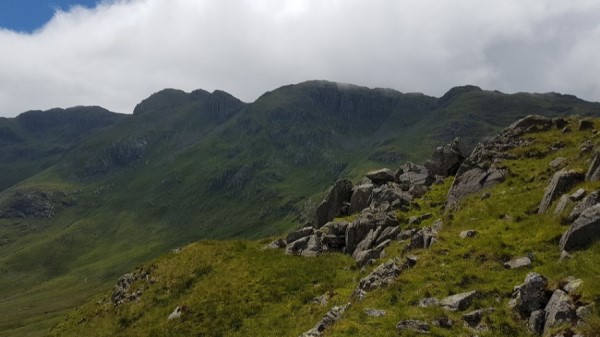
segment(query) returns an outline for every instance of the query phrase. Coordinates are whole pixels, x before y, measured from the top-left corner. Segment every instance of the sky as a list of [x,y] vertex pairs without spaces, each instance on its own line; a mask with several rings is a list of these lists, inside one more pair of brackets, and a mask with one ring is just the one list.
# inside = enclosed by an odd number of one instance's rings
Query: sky
[[136,104],[162,88],[224,90],[247,102],[252,102],[263,93],[283,85],[315,79],[323,79],[372,87],[388,87],[404,92],[420,92],[438,97],[454,86],[469,84],[505,92],[557,92],[573,94],[587,100],[600,101],[600,1],[594,0],[302,0],[47,0],[0,0],[0,116],[13,116],[28,110],[81,105],[99,105],[116,112],[131,113]]

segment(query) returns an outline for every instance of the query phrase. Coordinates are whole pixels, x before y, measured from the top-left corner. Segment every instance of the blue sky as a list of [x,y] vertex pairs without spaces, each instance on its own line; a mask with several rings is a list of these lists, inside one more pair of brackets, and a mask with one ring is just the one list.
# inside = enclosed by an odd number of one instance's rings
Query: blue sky
[[94,7],[99,0],[0,0],[0,27],[16,31],[27,32],[31,32],[41,27],[51,19],[56,9],[60,9],[67,12],[73,5],[79,5],[87,7]]

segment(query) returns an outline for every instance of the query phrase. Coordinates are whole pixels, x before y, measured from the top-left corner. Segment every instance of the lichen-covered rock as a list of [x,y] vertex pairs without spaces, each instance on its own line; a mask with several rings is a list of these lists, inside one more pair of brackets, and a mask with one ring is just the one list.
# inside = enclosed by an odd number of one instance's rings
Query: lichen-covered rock
[[390,260],[378,266],[368,275],[360,280],[356,293],[360,291],[367,292],[393,283],[404,269],[412,267],[416,264],[416,258],[412,257],[408,257],[402,265],[399,265],[396,260]]
[[405,330],[411,330],[420,333],[428,333],[430,329],[430,325],[428,323],[418,320],[404,320],[397,323],[396,328],[400,333]]
[[337,322],[341,318],[345,311],[352,305],[348,303],[342,306],[335,306],[325,314],[321,321],[316,324],[315,327],[304,333],[299,336],[301,337],[321,337],[324,331],[328,328]]
[[313,227],[320,228],[325,224],[335,218],[348,213],[350,201],[352,194],[353,184],[348,180],[339,180],[329,190],[325,199],[321,202],[317,208],[314,221],[313,222]]
[[543,214],[548,208],[553,201],[560,195],[566,192],[578,183],[582,181],[584,177],[582,173],[575,171],[571,170],[571,171],[562,170],[556,173],[555,173],[545,190],[543,198],[538,208],[538,214]]
[[401,186],[402,189],[406,191],[410,189],[411,187],[416,185],[427,186],[431,185],[435,181],[435,177],[431,174],[425,166],[415,164],[408,162],[399,168],[395,175],[394,181]]
[[580,201],[575,205],[571,213],[566,217],[567,222],[571,223],[579,217],[583,211],[592,206],[600,203],[600,191],[594,191],[586,196]]
[[581,214],[563,235],[560,241],[559,246],[560,250],[572,251],[586,248],[593,243],[600,239],[600,204],[588,208],[581,213]]
[[465,158],[460,148],[460,139],[457,138],[445,146],[436,148],[432,156],[432,159],[426,162],[425,165],[430,175],[437,175],[446,177],[455,175]]
[[371,308],[366,308],[364,311],[367,316],[374,317],[382,317],[386,315],[386,311],[382,310],[375,309]]
[[545,315],[545,311],[543,310],[537,310],[532,312],[529,318],[527,327],[530,332],[534,334],[540,335],[543,333],[544,329]]
[[546,288],[548,284],[548,280],[543,276],[535,272],[531,272],[526,276],[524,284],[514,287],[512,298],[508,305],[516,310],[522,317],[529,317],[533,312],[544,308],[548,300],[546,293]]
[[402,190],[398,184],[391,182],[386,183],[373,189],[371,197],[371,207],[377,208],[384,203],[388,203],[392,208],[396,209],[408,206],[412,200],[412,196],[408,193]]
[[544,331],[547,331],[551,328],[562,323],[569,322],[576,317],[576,308],[567,293],[560,289],[556,289],[553,293],[544,310],[545,312],[545,318]]
[[479,294],[477,290],[472,291],[463,293],[456,294],[445,298],[440,301],[440,306],[446,309],[451,310],[462,310],[466,309]]
[[360,214],[358,218],[349,225],[347,227],[345,235],[345,249],[348,254],[353,254],[357,246],[367,235],[369,231],[374,230],[380,227],[384,229],[388,227],[396,227],[400,224],[393,213],[373,212],[369,210],[365,210]]

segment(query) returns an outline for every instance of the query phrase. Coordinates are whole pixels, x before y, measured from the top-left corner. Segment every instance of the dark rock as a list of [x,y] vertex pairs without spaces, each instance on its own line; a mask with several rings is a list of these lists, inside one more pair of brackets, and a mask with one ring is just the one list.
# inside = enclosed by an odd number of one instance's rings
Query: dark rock
[[578,183],[582,181],[584,177],[582,173],[575,171],[568,171],[562,170],[556,173],[555,173],[545,190],[544,196],[539,206],[538,210],[538,214],[543,214],[554,200],[560,195],[567,192],[567,191]]
[[580,131],[594,129],[594,122],[591,120],[587,120],[583,119],[585,120],[580,120],[579,123],[578,130]]
[[521,258],[514,259],[503,264],[504,267],[508,269],[512,269],[523,268],[525,267],[530,268],[531,266],[531,261],[529,257],[519,257]]
[[369,172],[366,176],[369,179],[375,184],[379,185],[394,181],[394,172],[389,169],[385,168],[378,170]]
[[328,222],[320,229],[324,232],[332,235],[339,236],[344,236],[346,232],[346,230],[349,225],[349,223],[345,221],[336,221],[332,222]]
[[417,216],[413,216],[409,218],[408,224],[410,225],[415,224],[419,224],[423,221],[431,218],[433,214],[429,213],[425,213]]
[[513,308],[523,317],[529,317],[531,313],[537,310],[543,309],[549,299],[546,295],[546,289],[548,282],[544,276],[534,272],[530,272],[527,276],[523,284],[515,287],[513,293],[511,301],[509,302],[509,306]]
[[370,308],[366,308],[364,311],[367,316],[376,317],[382,317],[386,315],[386,311],[382,310],[374,309]]
[[361,291],[361,290],[367,292],[393,283],[403,270],[414,266],[416,262],[416,259],[410,257],[401,265],[397,264],[396,260],[390,260],[378,266],[368,275],[360,280],[358,288],[356,292]]
[[562,290],[556,289],[552,295],[545,308],[545,318],[544,331],[547,331],[551,328],[562,323],[569,322],[576,317],[575,307],[567,293]]
[[460,140],[457,138],[451,142],[442,147],[438,147],[434,152],[431,159],[424,164],[430,175],[437,175],[446,177],[455,175],[465,158],[460,149]]
[[312,236],[307,236],[299,239],[295,241],[288,243],[286,247],[286,254],[293,255],[300,255],[305,248],[306,248],[311,237]]
[[527,327],[530,332],[537,335],[541,335],[542,334],[544,329],[545,315],[545,311],[543,310],[537,310],[532,312],[529,318]]
[[57,197],[54,193],[34,190],[18,190],[11,195],[3,204],[0,204],[0,218],[51,218],[55,215],[58,202],[57,201]]
[[600,205],[595,205],[584,210],[563,235],[558,246],[561,250],[572,251],[586,248],[593,243],[600,239]]
[[436,238],[438,233],[430,227],[426,227],[420,230],[419,230],[412,236],[409,244],[404,247],[404,251],[410,251],[416,249],[427,249],[432,245]]
[[559,118],[553,118],[553,122],[554,126],[558,129],[561,129],[567,126],[568,122],[563,118],[557,117]]
[[473,291],[456,294],[445,298],[440,301],[440,305],[444,308],[450,310],[462,310],[466,309],[479,294],[480,293],[476,290]]
[[485,309],[481,309],[470,312],[463,315],[463,319],[468,326],[472,328],[475,328],[480,324],[483,317],[486,313],[493,312],[495,308],[487,308]]
[[582,187],[569,196],[570,200],[574,201],[578,201],[584,198],[586,194],[586,193],[585,189],[584,190]]
[[371,183],[367,184],[359,185],[354,187],[353,190],[350,202],[350,214],[356,213],[361,211],[369,206],[371,202],[371,194],[375,186]]
[[600,203],[600,191],[594,191],[577,203],[567,218],[567,222],[571,223],[579,217],[583,211],[594,205]]
[[476,230],[465,230],[460,233],[459,236],[464,239],[467,238],[471,238],[475,236],[476,236],[477,232]]
[[380,227],[384,229],[388,227],[397,227],[399,224],[394,215],[390,213],[363,211],[355,221],[348,225],[345,235],[345,245],[347,254],[352,254],[355,250],[357,246],[365,237],[370,231]]
[[431,175],[426,167],[421,165],[417,165],[409,162],[399,168],[395,175],[394,181],[401,186],[402,189],[406,191],[410,189],[413,186],[417,185],[426,186],[430,185],[434,182],[435,178]]
[[346,204],[350,202],[353,187],[351,182],[347,180],[339,180],[331,187],[325,199],[321,202],[317,208],[314,222],[313,223],[313,227],[320,228],[325,224],[334,218],[343,215],[347,215],[343,211]]
[[335,306],[326,313],[322,320],[317,323],[314,328],[300,335],[300,337],[317,337],[322,336],[325,330],[337,322],[342,316],[346,310],[350,307],[350,302],[342,306]]
[[587,181],[596,181],[600,180],[600,152],[596,152],[593,156],[591,162],[591,163],[588,169],[585,177]]
[[453,327],[454,323],[454,321],[453,321],[447,317],[436,317],[432,322],[433,325],[436,326],[447,329],[451,329]]
[[379,207],[382,203],[386,202],[392,205],[396,205],[397,208],[401,207],[405,207],[409,205],[412,200],[412,196],[408,193],[403,191],[398,184],[390,182],[386,183],[373,189],[371,197],[371,207],[375,208]]
[[298,240],[298,239],[312,235],[315,231],[314,228],[310,227],[305,227],[293,232],[292,232],[288,234],[285,241],[288,243],[291,243]]
[[397,323],[396,328],[400,333],[405,330],[411,330],[420,333],[428,333],[430,329],[430,325],[427,323],[422,321],[416,320],[404,320]]
[[585,154],[593,150],[594,145],[591,140],[587,140],[581,144],[580,147],[580,155]]

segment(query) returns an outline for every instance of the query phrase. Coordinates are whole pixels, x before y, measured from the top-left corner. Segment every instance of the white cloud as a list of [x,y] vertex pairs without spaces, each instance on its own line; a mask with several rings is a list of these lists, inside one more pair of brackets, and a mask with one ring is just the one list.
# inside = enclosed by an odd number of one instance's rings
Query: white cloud
[[31,109],[45,109],[57,106],[100,105],[115,111],[131,112],[138,101],[163,88],[225,90],[246,101],[252,101],[262,93],[282,85],[312,79],[325,79],[362,85],[390,87],[403,91],[417,91],[439,96],[454,85],[472,84],[503,91],[566,92],[591,100],[600,100],[600,65],[597,61],[600,47],[600,1],[511,0],[499,1],[465,0],[372,0],[134,0],[130,1],[106,1],[94,9],[74,8],[67,12],[58,12],[48,24],[32,34],[22,34],[0,29],[0,115],[9,116]]

